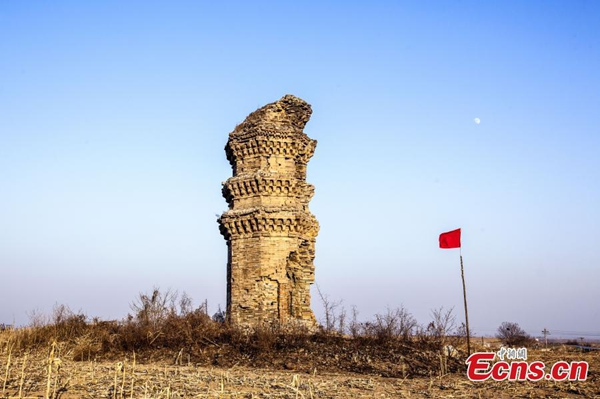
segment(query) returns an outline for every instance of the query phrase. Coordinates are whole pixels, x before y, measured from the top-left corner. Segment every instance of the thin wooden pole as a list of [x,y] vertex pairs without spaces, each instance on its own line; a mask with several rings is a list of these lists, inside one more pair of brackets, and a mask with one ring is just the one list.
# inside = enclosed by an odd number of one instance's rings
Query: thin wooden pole
[[470,334],[468,314],[467,301],[466,292],[466,288],[464,275],[464,271],[462,253],[460,254],[461,274],[463,288],[464,306],[465,310],[466,330],[467,344],[468,356],[472,355],[471,354],[470,338]]

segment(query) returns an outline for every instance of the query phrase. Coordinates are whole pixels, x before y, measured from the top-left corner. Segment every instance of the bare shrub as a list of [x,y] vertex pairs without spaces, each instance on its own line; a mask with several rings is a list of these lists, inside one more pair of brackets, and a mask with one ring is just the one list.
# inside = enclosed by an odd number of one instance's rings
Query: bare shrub
[[443,306],[438,309],[433,309],[431,312],[432,321],[431,323],[432,331],[431,329],[433,335],[439,337],[444,337],[453,334],[456,328],[455,317],[453,313],[453,307],[445,311]]
[[443,347],[447,343],[449,336],[454,335],[456,331],[456,326],[455,317],[453,313],[453,308],[445,310],[444,307],[431,310],[431,321],[427,326],[424,333],[433,340],[433,342]]
[[455,335],[458,338],[466,338],[467,334],[467,330],[465,322],[461,322],[460,326],[457,327]]
[[220,326],[211,319],[204,311],[204,307],[200,307],[192,311],[180,315],[174,314],[169,315],[162,326],[161,333],[161,337],[156,341],[161,345],[167,347],[191,347],[197,342],[211,340],[219,334]]
[[60,304],[56,304],[53,309],[52,317],[52,321],[51,323],[54,329],[55,337],[57,339],[68,339],[71,337],[75,337],[79,335],[87,329],[87,316],[80,311],[77,313],[73,312],[68,305]]
[[180,297],[177,291],[168,290],[162,293],[156,286],[149,294],[141,293],[131,305],[134,315],[129,315],[126,321],[119,328],[118,344],[125,350],[142,350],[146,348],[153,348],[162,347],[177,348],[182,354],[184,348],[190,348],[197,342],[201,343],[210,341],[220,334],[219,327],[207,314],[206,303],[195,309],[191,298],[184,292]]
[[190,313],[194,310],[193,307],[193,301],[192,299],[187,293],[183,292],[179,299],[179,314],[183,316],[184,316]]
[[29,313],[30,323],[29,327],[25,328],[17,329],[18,346],[22,348],[33,347],[40,345],[47,345],[54,340],[70,342],[87,329],[87,316],[81,312],[77,313],[73,312],[68,306],[57,304],[54,305],[52,315],[48,316],[36,310]]
[[358,311],[355,305],[352,308],[352,318],[349,324],[348,330],[352,337],[355,338],[359,336],[362,330],[362,325],[358,320]]
[[48,325],[50,321],[48,317],[38,309],[35,309],[27,313],[27,315],[29,319],[29,326],[32,327],[40,327]]
[[523,346],[531,344],[534,342],[533,338],[528,334],[520,327],[518,323],[510,322],[504,322],[497,328],[496,338],[500,339],[503,344],[510,346]]
[[388,308],[385,314],[376,314],[374,321],[365,324],[365,328],[367,333],[374,336],[383,341],[393,338],[401,338],[405,340],[408,340],[414,332],[418,325],[416,320],[408,310],[402,305],[399,308],[393,309]]
[[336,331],[336,326],[340,328],[340,333],[344,333],[342,329],[344,326],[346,314],[342,307],[342,310],[340,314],[338,310],[341,306],[342,302],[341,300],[335,301],[331,300],[329,296],[321,291],[319,286],[316,285],[318,294],[323,305],[325,314],[324,317],[325,317],[324,326],[322,322],[322,327],[325,333],[329,334]]
[[337,330],[340,334],[344,334],[346,331],[346,318],[347,316],[346,311],[344,307],[341,307],[337,317],[337,323],[338,325]]
[[130,306],[134,313],[134,319],[142,326],[147,327],[155,331],[159,329],[161,325],[171,313],[176,313],[176,309],[175,305],[178,295],[178,293],[169,289],[163,293],[158,287],[154,287],[150,294],[144,293],[140,293],[138,297]]
[[218,323],[225,323],[227,319],[227,315],[225,311],[221,309],[220,304],[217,311],[212,317],[212,320]]

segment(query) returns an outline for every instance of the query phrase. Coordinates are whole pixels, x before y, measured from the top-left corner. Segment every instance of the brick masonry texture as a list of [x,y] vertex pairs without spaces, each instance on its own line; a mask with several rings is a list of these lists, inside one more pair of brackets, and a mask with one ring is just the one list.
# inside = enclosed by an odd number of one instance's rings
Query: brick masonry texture
[[314,281],[315,239],[319,230],[318,221],[309,211],[308,204],[314,193],[314,187],[306,182],[306,165],[314,153],[317,142],[306,135],[303,130],[312,113],[310,105],[293,95],[286,95],[276,102],[268,104],[252,113],[230,133],[225,152],[233,170],[233,176],[223,183],[222,192],[230,208],[218,219],[221,233],[227,241],[228,253],[227,278],[227,317],[232,324],[243,326],[256,326],[267,322],[294,323],[313,328],[317,324],[310,306],[310,286]]

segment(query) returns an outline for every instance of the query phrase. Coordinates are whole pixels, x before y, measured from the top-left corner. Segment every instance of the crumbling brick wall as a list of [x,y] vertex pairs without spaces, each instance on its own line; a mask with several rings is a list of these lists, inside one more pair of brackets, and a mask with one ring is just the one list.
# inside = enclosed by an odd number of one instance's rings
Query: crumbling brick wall
[[220,230],[227,242],[228,252],[227,281],[227,314],[230,321],[237,325],[258,325],[264,322],[277,321],[284,323],[294,322],[312,327],[317,323],[310,306],[310,286],[314,281],[315,240],[319,229],[318,222],[308,209],[308,204],[314,193],[314,187],[306,182],[306,166],[314,152],[317,142],[306,135],[303,130],[312,112],[310,105],[295,96],[287,95],[275,102],[268,104],[252,113],[230,133],[225,150],[233,171],[233,176],[223,183],[222,192],[230,208],[219,218]]

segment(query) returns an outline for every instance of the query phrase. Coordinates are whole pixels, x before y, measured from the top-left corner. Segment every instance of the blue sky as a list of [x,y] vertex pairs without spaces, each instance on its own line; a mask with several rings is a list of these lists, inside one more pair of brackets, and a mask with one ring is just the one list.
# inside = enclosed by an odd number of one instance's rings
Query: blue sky
[[[453,306],[458,319],[463,320],[459,252],[437,249],[437,237],[442,232],[461,227],[471,326],[476,334],[491,334],[502,321],[514,321],[536,336],[544,329],[600,336],[600,205],[600,3],[592,1],[469,2],[182,2],[30,2],[2,1],[0,11],[0,322],[24,324],[33,310],[49,313],[56,302],[104,319],[124,318],[135,295],[157,286],[188,292],[198,303],[207,298],[211,312],[225,305],[226,247],[215,218],[227,208],[219,187],[232,173],[223,150],[229,132],[253,110],[290,92],[311,103],[314,115],[304,131],[319,143],[308,168],[308,180],[317,187],[310,208],[321,223],[315,262],[317,284],[332,298],[357,307],[363,320],[402,304],[425,324],[432,308]],[[321,316],[321,305],[315,297],[312,308]]]

